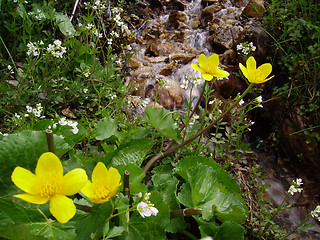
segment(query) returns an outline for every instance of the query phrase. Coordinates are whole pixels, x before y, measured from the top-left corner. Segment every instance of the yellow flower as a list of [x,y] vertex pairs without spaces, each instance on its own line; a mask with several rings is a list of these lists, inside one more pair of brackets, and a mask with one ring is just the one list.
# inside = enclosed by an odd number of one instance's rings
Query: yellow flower
[[120,184],[121,177],[117,169],[111,167],[109,170],[106,167],[102,162],[98,162],[92,173],[92,183],[88,180],[86,184],[81,190],[81,192],[90,199],[93,203],[100,204],[109,201],[110,198],[116,194],[121,183]]
[[206,80],[209,81],[213,79],[213,77],[222,78],[224,78],[228,76],[229,74],[228,72],[220,69],[218,69],[219,63],[219,56],[216,54],[214,54],[210,56],[207,58],[206,57],[204,54],[202,54],[198,57],[199,67],[196,63],[192,63],[191,66],[196,70],[202,73],[202,77]]
[[72,200],[66,197],[76,194],[85,184],[88,180],[86,172],[82,169],[78,168],[69,172],[63,176],[63,167],[58,157],[54,154],[50,152],[47,152],[42,154],[38,160],[34,175],[31,171],[30,171],[21,167],[16,167],[12,173],[11,178],[14,184],[26,193],[14,195],[14,197],[19,198],[27,202],[37,204],[44,204],[50,200],[50,206],[49,208],[52,215],[61,223],[66,223],[76,214],[76,208]]
[[263,83],[269,80],[275,76],[272,76],[268,78],[267,78],[270,74],[272,70],[272,66],[270,63],[266,63],[256,68],[256,62],[254,58],[252,56],[247,59],[246,64],[247,68],[245,67],[240,63],[239,62],[239,66],[243,74],[248,80],[250,83],[254,83],[258,84]]

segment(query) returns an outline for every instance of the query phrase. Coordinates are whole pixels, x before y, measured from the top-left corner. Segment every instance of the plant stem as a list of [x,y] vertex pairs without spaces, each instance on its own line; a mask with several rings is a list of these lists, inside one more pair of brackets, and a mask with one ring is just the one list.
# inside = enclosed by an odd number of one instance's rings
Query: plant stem
[[202,210],[193,208],[189,208],[191,209],[183,209],[175,210],[170,212],[170,218],[180,217],[196,215],[200,215],[202,212]]
[[211,128],[222,119],[236,106],[237,106],[240,101],[251,89],[254,85],[254,83],[250,83],[248,87],[236,101],[221,115],[204,128],[194,135],[188,139],[176,146],[163,152],[160,152],[148,161],[146,165],[143,167],[143,171],[146,173],[153,164],[162,157],[167,155],[183,147],[207,131]]
[[53,134],[52,130],[47,129],[46,131],[46,135],[48,147],[48,151],[54,153],[55,155],[55,150],[54,143]]

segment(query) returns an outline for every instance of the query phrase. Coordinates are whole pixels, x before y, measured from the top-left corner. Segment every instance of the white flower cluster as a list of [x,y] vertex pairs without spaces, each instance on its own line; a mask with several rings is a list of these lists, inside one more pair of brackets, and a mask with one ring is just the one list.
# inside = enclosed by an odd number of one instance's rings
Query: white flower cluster
[[262,101],[263,103],[263,99],[262,96],[259,96],[255,98],[255,100],[258,104],[258,108],[259,107],[263,108]]
[[193,86],[196,86],[200,84],[201,84],[202,80],[202,79],[198,77],[199,78],[197,78],[191,77],[193,78],[188,78],[182,79],[182,83],[181,83],[180,87],[184,89],[188,89],[188,86],[190,82]]
[[15,114],[14,116],[18,119],[21,119],[21,116],[16,113]]
[[320,215],[319,217],[320,213],[320,206],[319,205],[317,206],[316,207],[313,211],[310,212],[312,213],[310,213],[313,218],[317,218],[320,222]]
[[9,134],[8,133],[4,133],[0,132],[0,137],[1,135],[4,136],[8,136]]
[[[154,206],[154,204],[150,203],[149,199],[151,194],[152,193],[146,193],[144,196],[143,202],[142,200],[137,206],[137,210],[143,218],[148,217],[152,216],[151,215],[155,216],[157,215],[159,211]],[[139,193],[138,197],[142,197],[142,193]]]
[[89,33],[90,33],[96,36],[97,37],[101,38],[103,37],[102,33],[99,33],[99,32],[95,25],[91,23],[86,24],[88,25],[83,25],[83,24],[79,22],[78,26],[81,28],[82,28],[89,31]]
[[[74,122],[70,120],[65,119],[67,118],[62,117],[59,121],[58,124],[62,126],[67,126],[65,125],[72,127],[72,130],[73,134],[77,134],[79,131],[78,126],[77,128],[78,122]],[[56,128],[56,125],[53,125],[53,128]]]
[[99,0],[96,0],[93,5],[89,4],[91,3],[85,2],[84,1],[85,9],[88,9],[93,8],[91,9],[101,12],[99,13],[103,13],[107,8],[107,5]]
[[120,27],[122,32],[124,32],[128,29],[127,25],[122,20],[120,13],[121,14],[122,11],[123,13],[123,9],[118,7],[116,7],[111,9],[112,14],[114,15],[113,18],[118,27]]
[[63,43],[59,40],[56,40],[52,43],[54,44],[49,44],[47,48],[47,51],[55,57],[58,58],[63,58],[63,55],[66,51],[66,47],[62,47],[61,44]]
[[28,15],[31,16],[40,21],[40,20],[45,19],[46,19],[46,17],[44,13],[43,13],[41,9],[36,9],[35,12],[28,12]]
[[39,55],[40,45],[43,45],[44,44],[42,40],[41,41],[35,42],[30,42],[27,44],[28,50],[27,52],[26,52],[28,56],[37,56]]
[[35,108],[31,108],[33,107],[27,105],[26,107],[27,113],[26,112],[25,117],[28,117],[30,112],[31,115],[31,113],[35,116],[39,118],[40,116],[41,118],[41,113],[43,110],[43,106],[42,108],[41,103],[37,103]]
[[242,54],[247,55],[251,54],[250,53],[255,51],[256,49],[256,48],[251,41],[249,44],[248,42],[244,42],[237,45],[237,50],[241,52],[242,52]]
[[291,193],[289,194],[294,195],[294,193],[298,192],[301,193],[303,189],[304,188],[300,187],[303,183],[302,184],[302,180],[303,179],[299,178],[298,179],[297,178],[295,182],[293,179],[292,184],[289,188],[288,193]]
[[180,87],[184,89],[188,89],[189,81],[186,79],[182,79],[182,83],[181,83]]

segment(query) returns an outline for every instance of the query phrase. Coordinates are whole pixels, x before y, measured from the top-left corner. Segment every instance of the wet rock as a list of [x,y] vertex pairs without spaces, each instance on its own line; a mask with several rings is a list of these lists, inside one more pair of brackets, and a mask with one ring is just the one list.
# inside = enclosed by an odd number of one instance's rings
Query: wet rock
[[249,17],[261,17],[266,11],[264,4],[264,0],[250,0],[249,2],[244,9],[242,13],[242,15]]
[[148,0],[148,1],[150,4],[150,8],[153,9],[158,8],[163,9],[163,5],[161,0]]
[[133,76],[135,78],[147,78],[151,76],[152,74],[152,67],[150,66],[143,66],[139,68],[138,68],[135,70],[130,72],[131,76]]
[[172,62],[164,67],[160,70],[160,75],[166,76],[170,75],[176,71],[177,69],[176,70],[176,65],[175,61],[172,61]]
[[174,9],[182,11],[184,11],[187,5],[184,1],[180,0],[172,0],[174,1],[170,1],[170,3],[168,5]]
[[166,84],[167,87],[161,88],[159,92],[160,98],[159,100],[160,104],[166,108],[173,109],[178,108],[182,108],[184,104],[184,95],[182,90],[177,82],[171,79],[167,79]]
[[185,54],[181,53],[183,54],[175,54],[171,55],[171,59],[181,64],[187,64],[191,62],[195,57],[196,59],[196,55],[194,54]]
[[230,73],[228,77],[221,80],[218,80],[213,83],[216,90],[222,97],[226,99],[230,97],[230,96],[233,97],[237,96],[238,93],[242,93],[246,88],[247,86],[245,82],[234,75],[232,72],[228,71]]
[[249,0],[231,0],[231,3],[235,6],[239,8],[246,6],[248,4]]
[[204,7],[204,8],[208,6],[213,5],[215,3],[219,2],[219,0],[202,0],[201,3],[202,7]]
[[213,4],[215,5],[211,5],[204,8],[201,15],[201,20],[202,24],[206,25],[209,22],[213,20],[214,14],[215,13],[219,12],[222,8],[219,4]]
[[223,55],[224,55],[223,62],[224,64],[229,65],[235,65],[237,61],[237,56],[236,52],[232,49],[229,49],[225,51]]
[[198,18],[196,19],[192,19],[190,23],[191,28],[195,29],[199,27],[200,23],[201,23],[199,19]]
[[129,67],[134,69],[135,68],[140,68],[142,67],[142,63],[133,56],[134,57],[129,58],[128,63],[128,65]]
[[240,25],[222,24],[223,25],[218,25],[218,26],[208,40],[214,50],[219,53],[223,53],[226,49],[230,49],[234,47],[234,43],[238,40],[239,35],[243,30],[243,29]]
[[174,52],[179,53],[177,52],[182,52],[181,48],[176,44],[178,43],[163,41],[155,41],[151,43],[148,49],[148,51],[151,55],[156,56],[168,56]]
[[184,12],[176,10],[173,10],[170,14],[168,20],[168,24],[169,28],[176,28],[176,29],[180,27],[180,30],[182,25],[186,25],[185,23],[188,18],[188,16]]

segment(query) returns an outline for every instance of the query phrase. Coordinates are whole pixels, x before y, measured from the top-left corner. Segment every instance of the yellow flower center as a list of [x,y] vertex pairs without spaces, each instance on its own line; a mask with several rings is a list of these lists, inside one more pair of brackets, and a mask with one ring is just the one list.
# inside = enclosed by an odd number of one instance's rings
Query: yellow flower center
[[61,185],[59,180],[55,178],[51,178],[47,179],[42,179],[39,188],[40,186],[40,195],[44,197],[51,197],[55,195],[61,189]]
[[102,199],[106,199],[108,196],[109,198],[109,196],[111,192],[107,186],[105,185],[98,185],[98,187],[97,185],[95,189],[95,193],[97,197],[97,198]]

